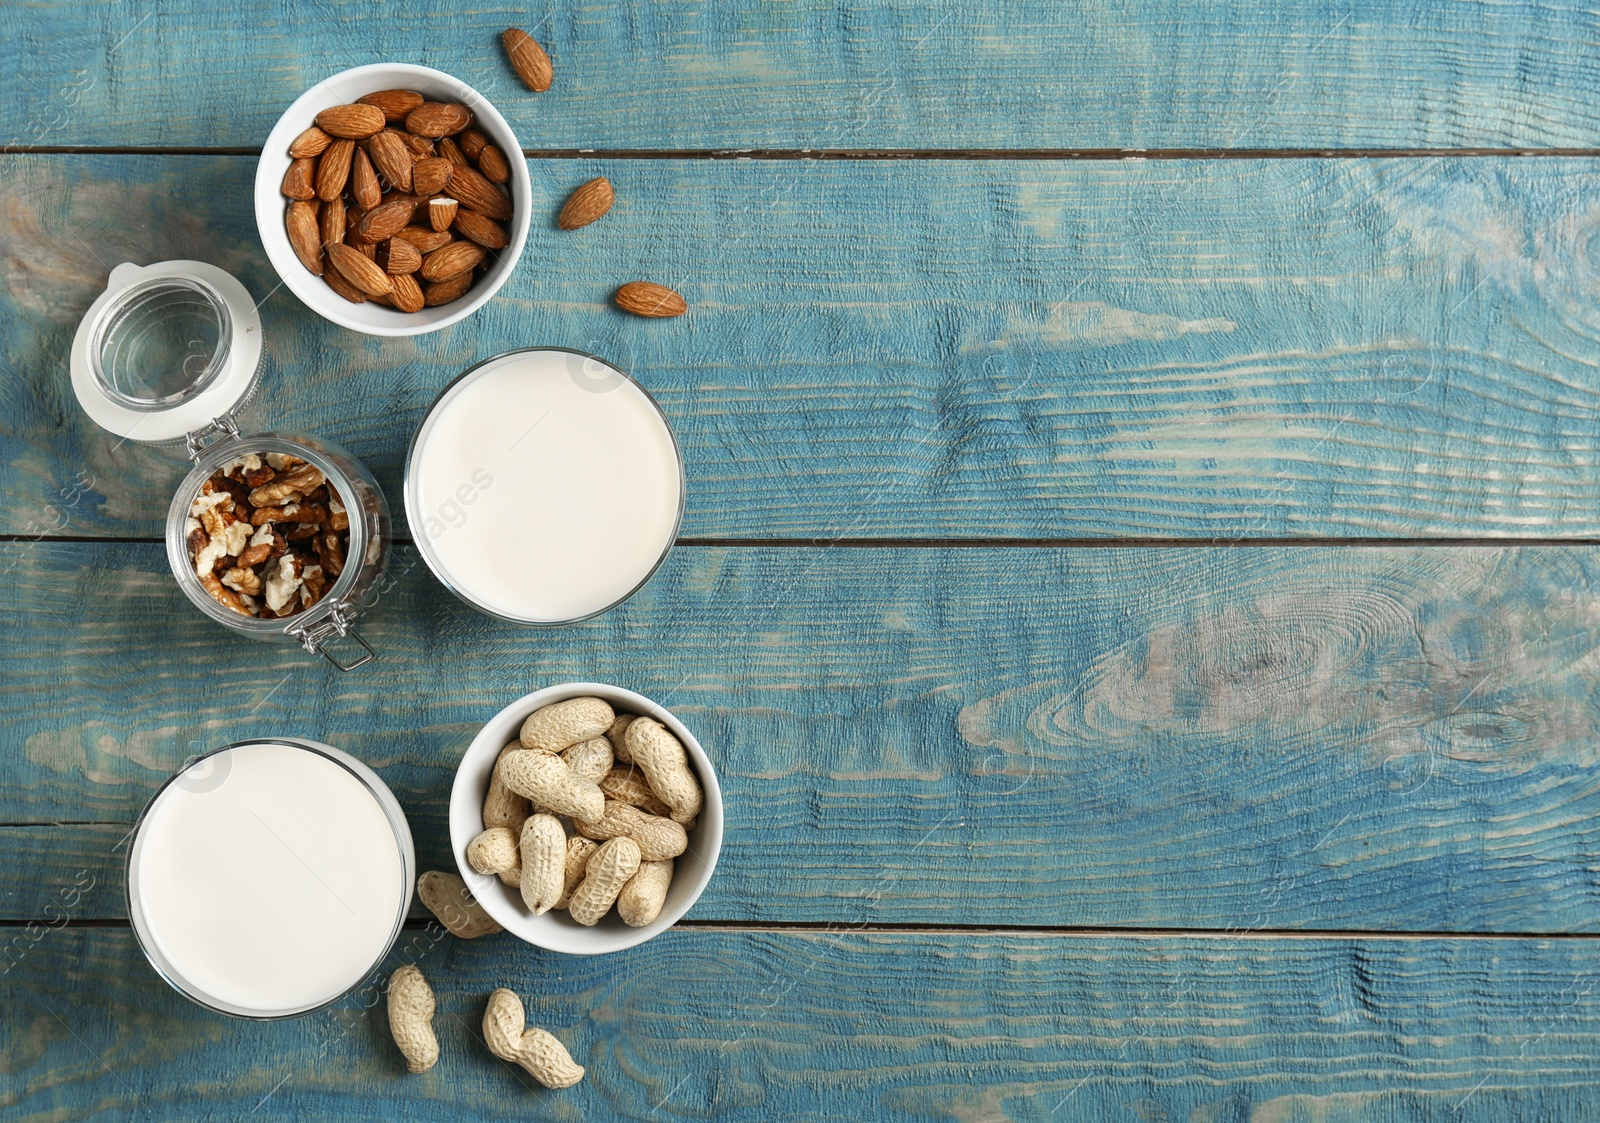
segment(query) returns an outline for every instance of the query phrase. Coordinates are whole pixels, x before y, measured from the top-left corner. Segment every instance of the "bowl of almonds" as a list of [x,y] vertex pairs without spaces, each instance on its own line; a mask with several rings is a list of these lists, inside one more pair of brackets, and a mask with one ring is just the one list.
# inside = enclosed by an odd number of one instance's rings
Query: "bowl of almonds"
[[286,286],[322,317],[362,333],[390,336],[421,335],[456,323],[486,303],[509,277],[525,245],[531,210],[531,185],[519,142],[503,117],[469,85],[436,69],[406,64],[374,64],[343,71],[313,86],[287,109],[266,140],[256,175],[255,204],[258,228],[267,254]]

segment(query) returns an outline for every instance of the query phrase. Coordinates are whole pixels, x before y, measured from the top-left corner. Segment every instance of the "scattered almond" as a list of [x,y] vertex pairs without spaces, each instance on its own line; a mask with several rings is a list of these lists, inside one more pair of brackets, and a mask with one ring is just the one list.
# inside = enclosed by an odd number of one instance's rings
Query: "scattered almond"
[[317,203],[297,200],[290,204],[285,221],[286,229],[291,246],[303,265],[314,274],[321,275],[323,270]]
[[595,177],[574,190],[561,209],[558,219],[558,227],[563,230],[574,230],[592,223],[609,211],[614,203],[614,189],[606,177]]
[[357,99],[358,103],[375,106],[382,110],[388,123],[402,122],[409,113],[425,100],[421,94],[416,91],[398,89],[374,92]]
[[502,35],[502,45],[513,68],[527,87],[536,92],[543,92],[549,89],[553,80],[553,67],[549,57],[542,47],[525,32],[516,28],[507,28]]
[[330,107],[317,114],[316,124],[333,137],[352,139],[363,139],[382,130],[386,122],[383,110],[373,105],[350,104]]
[[383,295],[392,291],[392,280],[373,261],[357,250],[340,243],[332,243],[325,247],[329,261],[338,272],[356,288],[369,295]]
[[292,158],[306,158],[318,156],[332,143],[333,137],[317,126],[313,125],[299,134],[289,146],[288,153]]
[[683,298],[671,288],[651,282],[637,281],[622,285],[615,293],[614,300],[619,308],[638,316],[656,318],[676,317],[685,313],[688,308]]

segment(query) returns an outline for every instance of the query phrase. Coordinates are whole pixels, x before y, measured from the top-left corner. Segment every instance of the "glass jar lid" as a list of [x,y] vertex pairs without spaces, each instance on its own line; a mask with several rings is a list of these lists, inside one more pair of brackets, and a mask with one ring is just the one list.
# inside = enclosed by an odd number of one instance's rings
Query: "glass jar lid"
[[121,438],[152,444],[178,441],[214,428],[231,428],[229,416],[251,396],[258,378],[263,352],[259,311],[245,287],[229,273],[202,261],[176,260],[141,266],[122,262],[111,271],[105,292],[92,304],[75,333],[69,362],[73,387],[81,407],[98,425]]

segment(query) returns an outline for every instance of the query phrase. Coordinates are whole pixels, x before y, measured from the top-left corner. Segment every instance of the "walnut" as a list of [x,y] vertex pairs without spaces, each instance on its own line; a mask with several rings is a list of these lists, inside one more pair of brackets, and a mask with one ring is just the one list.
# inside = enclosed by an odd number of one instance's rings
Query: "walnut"
[[322,472],[300,458],[272,453],[239,457],[208,478],[191,502],[183,533],[198,578],[213,598],[233,612],[272,619],[293,615],[318,603],[344,567],[350,515]]

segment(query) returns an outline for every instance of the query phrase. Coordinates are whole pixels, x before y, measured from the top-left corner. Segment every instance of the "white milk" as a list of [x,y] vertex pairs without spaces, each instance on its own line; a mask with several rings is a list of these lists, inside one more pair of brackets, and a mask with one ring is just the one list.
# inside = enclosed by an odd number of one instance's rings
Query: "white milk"
[[508,354],[463,377],[436,404],[416,437],[407,476],[407,510],[412,532],[434,572],[468,600],[495,614],[529,623],[557,623],[597,613],[627,596],[653,571],[675,536],[682,497],[681,469],[673,436],[656,406],[637,385],[600,362],[568,352],[540,350]]
[[286,744],[242,745],[203,759],[166,787],[149,809],[135,840],[131,871],[133,891],[155,946],[191,991],[247,1012],[281,1014],[316,1008],[357,984],[388,950],[409,895],[399,841],[376,797],[349,771],[318,753]]

